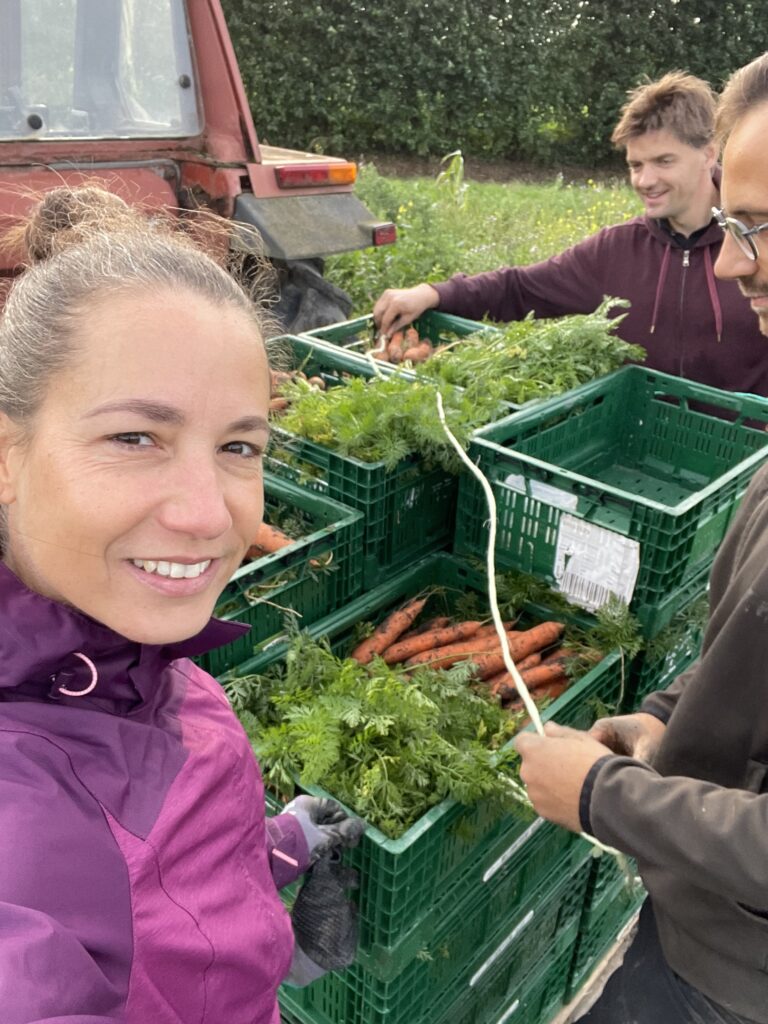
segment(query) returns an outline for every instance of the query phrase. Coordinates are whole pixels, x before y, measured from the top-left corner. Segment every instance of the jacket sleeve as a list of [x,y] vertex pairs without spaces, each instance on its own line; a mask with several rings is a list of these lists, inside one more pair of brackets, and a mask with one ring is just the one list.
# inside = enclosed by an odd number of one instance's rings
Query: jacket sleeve
[[280,814],[266,819],[267,833],[267,845],[273,879],[278,889],[290,884],[307,871],[309,864],[309,850],[300,825],[296,817],[290,814]]
[[672,873],[695,878],[701,887],[753,907],[765,907],[768,901],[768,795],[723,787],[699,780],[677,776],[662,777],[647,765],[629,758],[614,756],[605,758],[593,780],[586,819],[582,815],[582,827],[601,841],[613,846],[646,863],[662,865]]
[[433,285],[439,295],[439,310],[476,320],[486,317],[499,322],[518,320],[533,312],[535,316],[545,318],[580,313],[592,313],[605,298],[599,284],[606,276],[601,270],[601,255],[606,229],[545,261],[523,267],[510,267],[475,275],[456,274],[448,280]]
[[64,751],[45,737],[5,727],[0,730],[0,932],[3,947],[0,959],[0,1001],[2,1021],[14,1024],[108,1024],[122,1023],[131,965],[131,912],[126,869],[98,803],[78,780]]

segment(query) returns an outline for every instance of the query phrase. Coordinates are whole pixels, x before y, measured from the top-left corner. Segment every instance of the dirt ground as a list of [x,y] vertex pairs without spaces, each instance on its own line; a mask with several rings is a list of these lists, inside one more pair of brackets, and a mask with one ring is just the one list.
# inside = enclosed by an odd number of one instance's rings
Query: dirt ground
[[[474,181],[503,183],[513,181],[529,183],[543,183],[551,181],[559,173],[565,181],[582,181],[588,178],[598,181],[610,181],[625,176],[621,162],[610,168],[579,167],[571,166],[544,168],[520,162],[479,160],[467,156],[464,169],[465,178]],[[373,164],[380,173],[388,176],[404,178],[411,177],[435,177],[442,168],[440,158],[371,153],[358,157],[359,163]]]

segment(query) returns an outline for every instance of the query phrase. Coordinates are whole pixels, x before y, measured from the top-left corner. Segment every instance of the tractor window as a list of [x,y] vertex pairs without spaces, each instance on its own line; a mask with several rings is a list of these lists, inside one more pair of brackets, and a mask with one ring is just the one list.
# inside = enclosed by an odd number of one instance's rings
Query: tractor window
[[180,137],[198,134],[201,129],[192,60],[183,0],[0,0],[0,139],[15,139]]

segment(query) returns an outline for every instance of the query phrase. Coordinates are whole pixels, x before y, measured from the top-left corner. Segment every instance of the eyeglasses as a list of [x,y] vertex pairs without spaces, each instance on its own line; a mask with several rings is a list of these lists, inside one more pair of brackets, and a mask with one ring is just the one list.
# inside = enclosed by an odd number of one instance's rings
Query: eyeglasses
[[742,222],[734,217],[726,216],[722,210],[712,207],[712,213],[716,221],[723,231],[729,233],[740,250],[746,257],[753,261],[758,260],[758,251],[753,237],[768,228],[768,222],[749,228]]

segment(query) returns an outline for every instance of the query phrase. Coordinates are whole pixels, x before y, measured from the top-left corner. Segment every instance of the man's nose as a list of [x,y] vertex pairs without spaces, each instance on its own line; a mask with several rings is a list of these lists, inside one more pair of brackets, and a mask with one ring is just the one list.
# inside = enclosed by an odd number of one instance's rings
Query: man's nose
[[714,271],[717,277],[724,280],[732,280],[753,276],[758,267],[758,261],[750,259],[733,238],[730,233],[726,230],[720,251],[714,266]]

